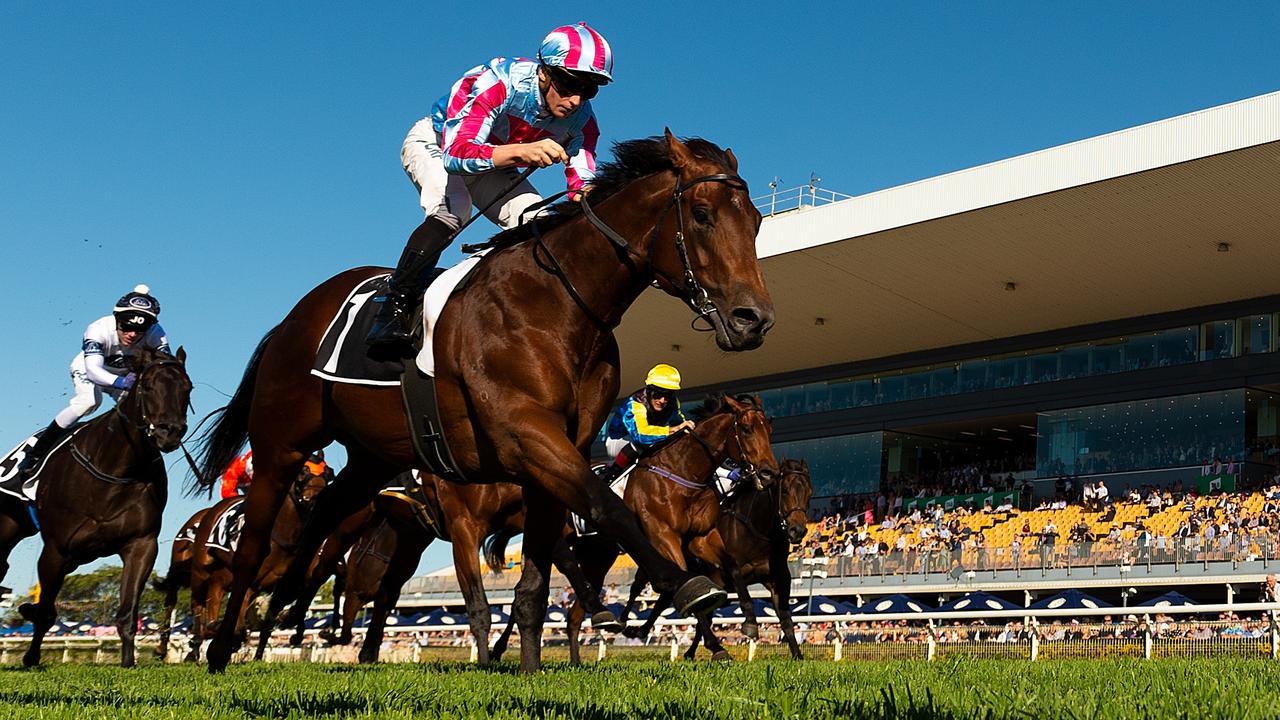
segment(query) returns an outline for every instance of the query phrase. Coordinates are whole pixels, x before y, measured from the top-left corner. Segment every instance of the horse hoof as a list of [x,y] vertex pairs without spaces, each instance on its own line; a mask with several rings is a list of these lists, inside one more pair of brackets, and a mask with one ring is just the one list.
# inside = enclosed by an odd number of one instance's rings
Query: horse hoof
[[591,625],[593,629],[603,632],[618,633],[624,629],[622,625],[613,613],[608,610],[602,610],[592,615],[591,620]]
[[23,655],[23,666],[29,668],[38,666],[40,664],[40,660],[38,656]]
[[713,661],[724,662],[728,662],[732,661],[731,655],[725,650],[719,650],[713,654],[712,659]]
[[358,662],[361,664],[377,664],[378,660],[378,656],[374,654],[369,655],[364,653],[361,653],[358,658]]
[[686,581],[676,592],[674,598],[674,604],[682,616],[694,616],[715,610],[725,605],[728,599],[727,593],[705,576],[695,576]]
[[224,649],[215,643],[211,643],[205,653],[210,674],[218,674],[224,672],[229,662],[232,653],[230,649]]
[[752,640],[759,640],[759,627],[757,622],[744,622],[741,629],[743,635]]

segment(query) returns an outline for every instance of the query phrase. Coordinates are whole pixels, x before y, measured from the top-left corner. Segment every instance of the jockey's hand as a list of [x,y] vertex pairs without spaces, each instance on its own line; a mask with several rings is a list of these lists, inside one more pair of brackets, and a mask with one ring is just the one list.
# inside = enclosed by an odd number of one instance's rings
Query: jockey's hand
[[686,420],[673,428],[673,432],[678,432],[686,429],[691,430],[695,429],[695,423],[691,420]]
[[131,390],[135,385],[137,377],[135,373],[128,373],[127,375],[116,378],[112,383],[112,387],[119,390]]
[[568,195],[569,199],[575,202],[579,202],[589,193],[590,193],[594,186],[590,185],[585,185],[575,191],[571,191]]
[[531,143],[520,144],[517,156],[522,164],[543,168],[559,163],[566,163],[570,160],[562,146],[554,140],[547,138]]

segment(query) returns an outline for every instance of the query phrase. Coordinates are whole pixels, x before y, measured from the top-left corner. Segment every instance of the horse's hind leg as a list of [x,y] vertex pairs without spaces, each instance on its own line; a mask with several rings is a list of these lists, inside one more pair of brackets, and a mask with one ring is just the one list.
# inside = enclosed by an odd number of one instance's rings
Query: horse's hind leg
[[44,636],[56,620],[56,599],[67,574],[75,569],[75,565],[66,559],[51,544],[45,544],[38,561],[38,576],[41,590],[38,604],[25,603],[18,609],[22,616],[33,624],[33,638],[29,649],[23,658],[23,664],[28,667],[37,666],[40,662],[41,647]]
[[138,602],[155,562],[158,550],[158,546],[155,536],[136,539],[129,543],[120,554],[123,564],[120,591],[120,603],[115,617],[116,625],[121,641],[121,666],[127,668],[135,666],[135,636],[138,618]]
[[703,639],[704,646],[712,653],[712,659],[719,661],[728,661],[732,659],[730,655],[724,647],[715,633],[708,613],[701,615],[697,618],[698,633]]

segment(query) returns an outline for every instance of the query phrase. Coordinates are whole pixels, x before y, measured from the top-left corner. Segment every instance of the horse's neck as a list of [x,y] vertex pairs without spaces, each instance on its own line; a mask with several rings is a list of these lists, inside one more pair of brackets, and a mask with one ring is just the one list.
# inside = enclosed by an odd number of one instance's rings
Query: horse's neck
[[679,461],[680,468],[688,479],[694,482],[706,480],[726,456],[724,447],[733,428],[734,418],[731,414],[717,414],[703,421],[694,432],[698,439],[692,438],[685,444],[687,448]]
[[[541,240],[553,254],[592,312],[613,327],[617,326],[628,309],[648,286],[649,270],[647,263],[653,232],[665,212],[664,204],[670,195],[661,189],[674,182],[665,171],[637,180],[592,208],[601,220],[627,240],[634,254],[618,248],[583,215],[572,220],[546,234]],[[592,322],[575,309],[575,314],[594,326]]]
[[126,416],[122,407],[118,405],[101,417],[91,421],[88,427],[79,432],[73,442],[94,464],[98,469],[107,474],[124,477],[130,476],[132,470],[152,461],[159,452],[149,445],[139,428]]

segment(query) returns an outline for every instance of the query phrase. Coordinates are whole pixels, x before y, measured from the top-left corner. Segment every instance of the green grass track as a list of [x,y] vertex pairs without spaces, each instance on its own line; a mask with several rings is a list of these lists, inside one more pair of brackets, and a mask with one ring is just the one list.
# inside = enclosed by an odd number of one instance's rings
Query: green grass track
[[753,663],[608,662],[575,668],[556,663],[538,675],[521,676],[507,663],[487,672],[458,662],[362,667],[340,665],[262,664],[232,666],[224,676],[211,676],[201,667],[148,665],[130,671],[111,666],[53,665],[30,671],[11,666],[0,667],[0,718],[53,718],[71,720],[95,718],[384,718],[429,717],[478,719],[536,717],[597,719],[634,718],[1030,718],[1271,718],[1280,716],[1280,662],[1253,659],[1073,660],[1034,662],[1002,660],[944,659],[931,664],[921,661],[845,662],[773,660]]

